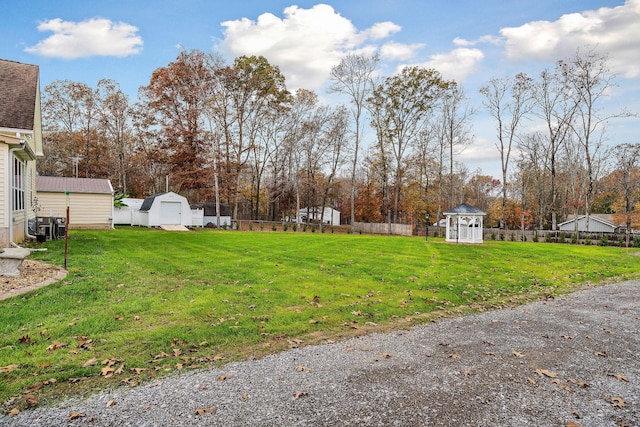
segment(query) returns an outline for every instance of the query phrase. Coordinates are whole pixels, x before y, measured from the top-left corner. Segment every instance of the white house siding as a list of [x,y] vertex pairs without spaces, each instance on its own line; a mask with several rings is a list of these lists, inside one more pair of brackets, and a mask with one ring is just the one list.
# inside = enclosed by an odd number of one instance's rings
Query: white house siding
[[8,214],[9,204],[9,190],[7,184],[8,184],[7,177],[8,171],[7,167],[8,163],[8,148],[6,144],[0,143],[0,248],[9,246]]
[[[589,217],[589,232],[600,233],[600,232],[611,233],[615,231],[615,227],[611,224],[601,221],[593,217]],[[575,220],[572,220],[559,224],[559,230],[569,232],[575,232]],[[587,231],[586,223],[586,217],[580,217],[577,222],[578,226],[578,231],[583,232]]]
[[[71,193],[69,196],[69,229],[108,229],[112,227],[113,203],[112,196],[108,194],[78,193]],[[67,197],[64,193],[48,192],[38,192],[37,195],[39,204],[42,209],[38,212],[38,216],[57,217],[66,218]]]

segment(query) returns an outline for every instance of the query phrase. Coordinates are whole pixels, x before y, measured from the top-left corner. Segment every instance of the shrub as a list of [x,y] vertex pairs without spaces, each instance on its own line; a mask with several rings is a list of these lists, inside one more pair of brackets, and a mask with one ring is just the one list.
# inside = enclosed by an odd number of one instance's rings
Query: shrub
[[284,222],[286,223],[283,223],[282,227],[285,232],[287,231],[289,226],[288,223]]
[[576,244],[578,242],[578,238],[577,233],[573,233],[571,236],[571,242],[572,244]]
[[511,233],[510,236],[510,240],[512,241],[516,241],[516,233]]
[[500,236],[500,240],[503,241],[505,240],[505,236],[504,233],[501,232],[499,236]]
[[551,234],[552,233],[546,233],[544,239],[546,243],[550,243],[553,242],[553,238]]
[[565,235],[564,233],[560,233],[558,237],[558,243],[565,243]]
[[640,247],[640,237],[634,237],[632,241],[631,242],[632,247],[636,247],[634,248]]
[[292,226],[292,230],[295,232],[296,232],[298,227],[297,224],[298,223],[294,223]]
[[303,226],[302,231],[305,232],[306,232],[307,228],[307,224],[303,224]]
[[264,223],[261,222],[260,225],[260,230],[263,231],[264,227]]
[[536,243],[539,242],[539,238],[538,233],[537,231],[534,231],[534,235],[533,236],[532,241]]
[[272,227],[272,231],[277,231],[277,228],[275,224],[273,224]]
[[316,229],[316,225],[314,223],[311,227],[311,232],[314,233],[315,233]]
[[252,231],[253,229],[253,223],[250,222],[249,225],[249,231]]
[[491,235],[491,240],[495,240],[494,241],[496,240],[496,236],[495,232],[492,232]]

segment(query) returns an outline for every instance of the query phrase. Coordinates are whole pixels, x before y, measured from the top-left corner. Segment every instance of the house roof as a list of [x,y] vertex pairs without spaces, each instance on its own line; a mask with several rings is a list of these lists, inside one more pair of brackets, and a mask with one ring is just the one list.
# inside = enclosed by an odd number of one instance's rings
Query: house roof
[[38,83],[39,67],[35,65],[31,65],[7,60],[0,59],[0,128],[5,128],[23,130],[33,130],[37,95],[38,89]]
[[60,192],[83,193],[113,194],[113,189],[109,180],[107,179],[79,178],[60,177],[40,176],[36,176],[36,190],[40,192]]
[[[604,214],[602,215],[592,214],[589,216],[590,220],[601,223],[610,227],[615,228],[615,225],[610,221],[604,218]],[[568,224],[573,223],[576,219],[572,218],[568,220],[557,225],[560,226],[558,227]],[[586,215],[580,215],[582,216],[578,216],[577,221],[579,221],[586,218]],[[610,214],[609,217],[611,217]]]
[[445,212],[444,211],[444,215],[458,215],[463,214],[482,215],[486,215],[486,213],[477,208],[474,207],[466,203],[463,203]]

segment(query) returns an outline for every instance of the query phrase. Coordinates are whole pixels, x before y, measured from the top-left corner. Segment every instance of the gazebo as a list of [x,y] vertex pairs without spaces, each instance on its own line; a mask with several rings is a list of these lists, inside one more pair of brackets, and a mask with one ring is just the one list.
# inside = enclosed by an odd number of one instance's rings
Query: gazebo
[[458,243],[483,243],[483,218],[487,213],[465,203],[463,203],[444,213],[446,220],[446,241]]

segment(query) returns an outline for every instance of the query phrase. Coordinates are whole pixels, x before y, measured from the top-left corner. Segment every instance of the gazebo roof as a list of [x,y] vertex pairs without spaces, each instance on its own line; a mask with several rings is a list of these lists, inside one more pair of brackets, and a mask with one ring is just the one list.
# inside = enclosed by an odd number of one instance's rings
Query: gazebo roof
[[445,212],[444,211],[444,215],[462,215],[466,214],[467,215],[471,214],[472,215],[486,215],[486,213],[477,208],[474,207],[466,203],[463,203]]

